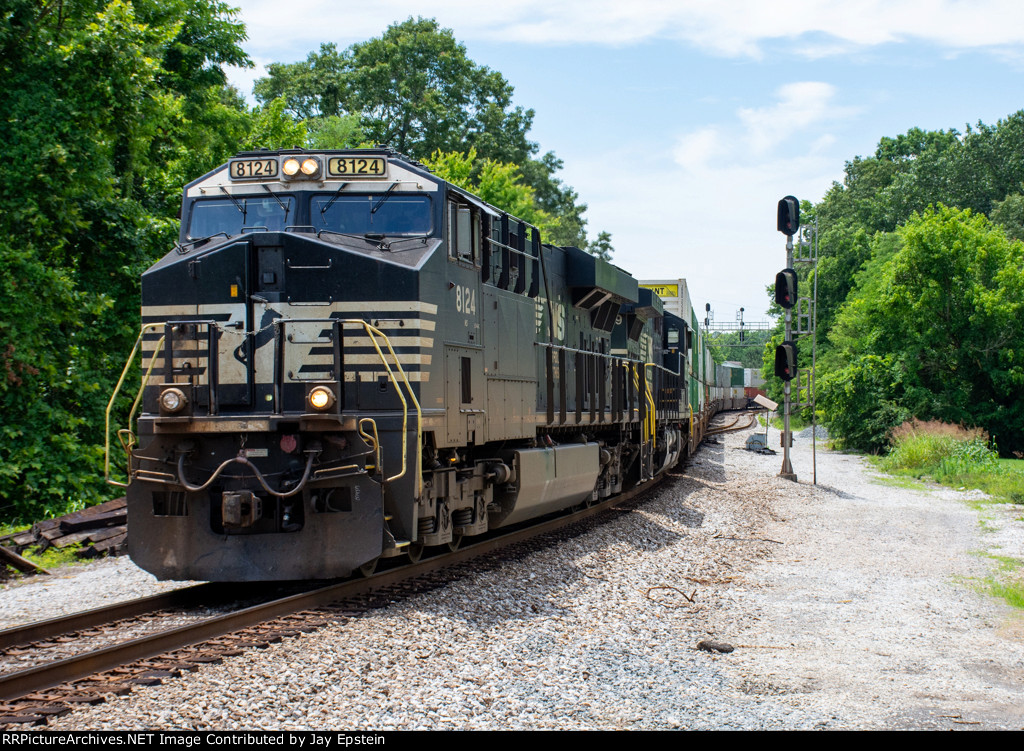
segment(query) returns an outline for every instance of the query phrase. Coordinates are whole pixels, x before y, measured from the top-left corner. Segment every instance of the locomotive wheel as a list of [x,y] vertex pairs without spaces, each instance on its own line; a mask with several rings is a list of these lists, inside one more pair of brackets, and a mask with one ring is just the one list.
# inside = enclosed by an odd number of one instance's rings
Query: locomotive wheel
[[408,558],[411,563],[417,563],[421,560],[425,546],[421,543],[411,543],[407,549],[407,554]]
[[364,577],[368,578],[374,574],[381,558],[378,557],[366,563],[359,567],[359,571],[362,575]]
[[460,535],[453,535],[452,539],[447,544],[449,551],[454,552],[458,550],[461,546],[463,539],[463,535],[459,534]]

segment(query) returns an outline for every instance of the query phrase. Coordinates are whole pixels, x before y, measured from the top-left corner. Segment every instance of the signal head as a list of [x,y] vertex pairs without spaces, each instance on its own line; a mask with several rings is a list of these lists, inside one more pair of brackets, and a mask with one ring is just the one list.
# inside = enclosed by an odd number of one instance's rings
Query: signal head
[[800,223],[799,208],[799,202],[794,196],[786,196],[778,202],[777,229],[784,234],[791,237],[798,231]]
[[774,371],[775,375],[785,381],[790,381],[797,376],[797,351],[795,343],[791,341],[786,341],[776,347],[775,356],[775,364]]
[[775,289],[775,302],[783,308],[787,310],[793,308],[797,300],[798,282],[795,270],[791,268],[787,268],[776,274]]

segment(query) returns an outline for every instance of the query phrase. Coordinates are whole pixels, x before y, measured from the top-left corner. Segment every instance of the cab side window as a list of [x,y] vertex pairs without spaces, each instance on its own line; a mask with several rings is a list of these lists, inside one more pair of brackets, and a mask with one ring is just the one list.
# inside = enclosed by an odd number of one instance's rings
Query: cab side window
[[448,205],[448,240],[449,254],[452,258],[473,263],[477,263],[480,257],[480,245],[481,237],[480,214],[478,209],[469,207],[450,201]]

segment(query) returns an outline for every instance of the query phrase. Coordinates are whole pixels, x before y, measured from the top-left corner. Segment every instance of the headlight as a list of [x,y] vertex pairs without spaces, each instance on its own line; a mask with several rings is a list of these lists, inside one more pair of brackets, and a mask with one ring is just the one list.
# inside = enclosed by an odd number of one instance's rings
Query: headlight
[[300,169],[303,174],[309,177],[317,175],[320,169],[320,163],[314,158],[310,157],[302,161]]
[[188,405],[188,400],[184,393],[178,388],[168,388],[163,391],[159,398],[160,405],[162,410],[167,413],[175,413],[184,409]]
[[317,411],[324,411],[331,408],[335,402],[335,397],[331,389],[321,386],[317,386],[312,389],[308,396],[308,402],[311,408]]
[[282,169],[285,175],[291,177],[297,174],[300,170],[300,163],[298,159],[293,157],[290,157],[283,162]]

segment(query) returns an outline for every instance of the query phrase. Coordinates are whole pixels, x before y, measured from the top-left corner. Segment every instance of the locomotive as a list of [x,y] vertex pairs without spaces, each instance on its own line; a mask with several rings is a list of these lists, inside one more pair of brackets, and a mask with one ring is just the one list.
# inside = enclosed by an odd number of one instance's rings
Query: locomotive
[[464,538],[604,499],[656,477],[695,449],[718,402],[713,363],[691,309],[685,319],[665,311],[661,299],[624,271],[575,247],[544,245],[538,229],[431,173],[426,167],[387,148],[356,150],[261,150],[241,154],[184,187],[179,242],[142,276],[142,378],[136,429],[119,431],[127,453],[128,552],[137,565],[161,578],[233,581],[324,579],[371,571],[378,559],[400,556],[416,560],[428,546],[457,547]]

